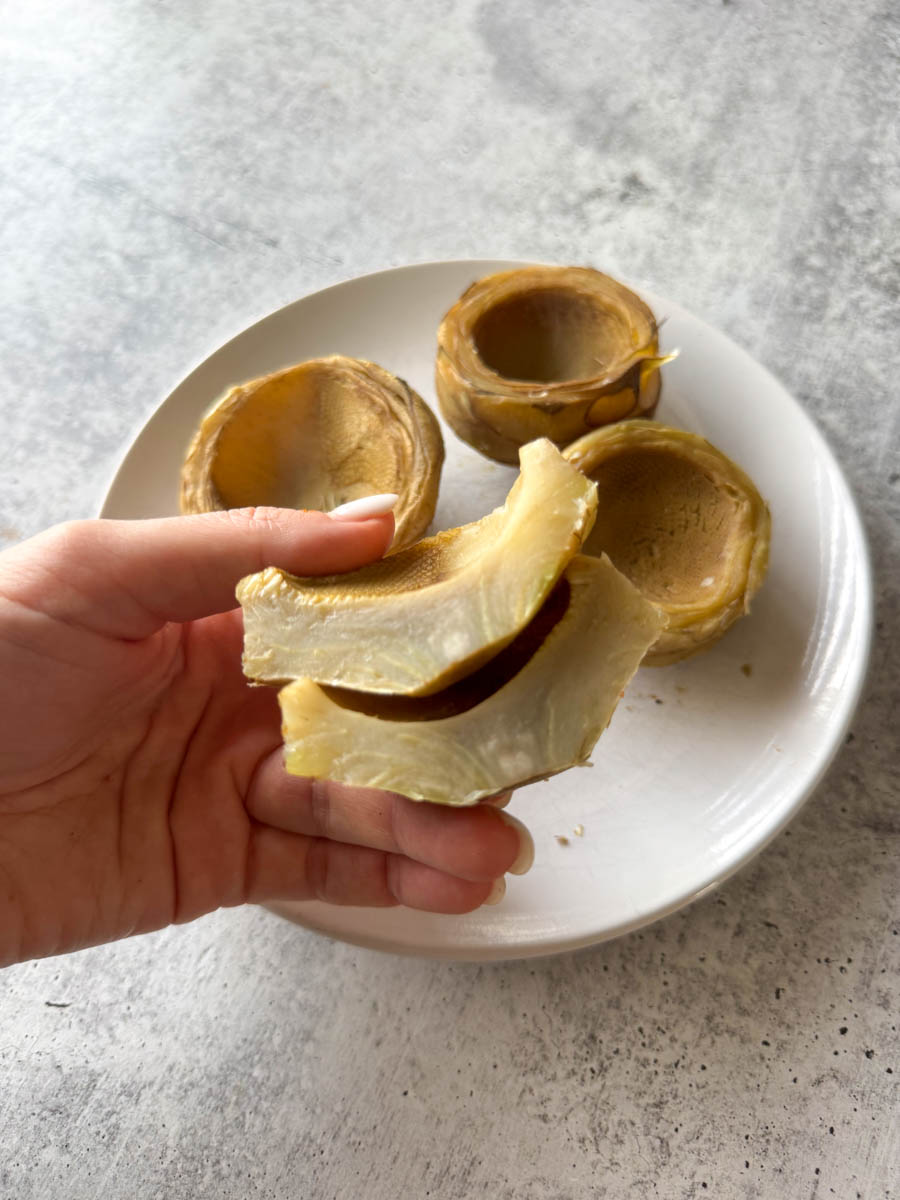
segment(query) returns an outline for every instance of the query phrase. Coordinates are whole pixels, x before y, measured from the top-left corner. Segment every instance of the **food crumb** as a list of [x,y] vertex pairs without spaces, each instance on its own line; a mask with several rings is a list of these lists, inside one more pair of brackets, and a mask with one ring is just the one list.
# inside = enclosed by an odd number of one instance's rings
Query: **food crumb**
[[557,843],[561,846],[565,846],[569,845],[569,840],[566,836],[562,835],[555,835]]
[[576,837],[584,837],[584,826],[581,824],[579,824],[574,827],[573,831]]
[[740,668],[741,672],[747,677],[751,677],[753,670],[752,663],[743,663]]

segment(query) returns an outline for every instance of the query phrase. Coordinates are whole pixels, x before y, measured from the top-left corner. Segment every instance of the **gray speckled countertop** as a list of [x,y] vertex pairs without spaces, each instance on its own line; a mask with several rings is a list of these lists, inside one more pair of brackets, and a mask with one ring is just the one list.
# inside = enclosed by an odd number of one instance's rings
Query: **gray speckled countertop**
[[0,4],[0,246],[2,250],[0,541],[9,544],[63,518],[94,513],[129,438],[169,388],[205,354],[260,315],[334,280],[405,261],[486,255],[594,263],[672,298],[729,333],[784,381],[828,435],[860,499],[877,573],[878,628],[870,680],[847,743],[803,814],[749,867],[716,893],[654,927],[580,954],[521,964],[457,965],[387,957],[329,941],[251,909],[217,914],[192,926],[9,970],[0,977],[0,1196],[5,1197],[447,1198],[882,1197],[900,1194],[897,1111],[900,926],[897,699],[898,655],[900,164],[897,135],[900,11],[888,1],[640,0],[634,4],[528,0],[301,1],[31,0]]

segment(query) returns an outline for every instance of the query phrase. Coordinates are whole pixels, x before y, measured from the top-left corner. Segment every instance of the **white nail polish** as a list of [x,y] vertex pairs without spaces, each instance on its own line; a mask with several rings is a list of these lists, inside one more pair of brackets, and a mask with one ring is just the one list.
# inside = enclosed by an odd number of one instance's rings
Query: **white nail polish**
[[502,876],[494,882],[487,898],[483,901],[483,905],[492,906],[500,903],[506,893],[506,884],[505,880]]
[[387,493],[358,498],[341,505],[327,513],[332,519],[343,521],[357,521],[385,515],[391,512],[399,499],[398,495],[393,493]]
[[497,813],[505,823],[517,831],[520,841],[520,848],[516,859],[508,870],[510,874],[522,875],[528,872],[533,864],[535,855],[535,846],[530,832],[522,822],[510,814],[501,810]]

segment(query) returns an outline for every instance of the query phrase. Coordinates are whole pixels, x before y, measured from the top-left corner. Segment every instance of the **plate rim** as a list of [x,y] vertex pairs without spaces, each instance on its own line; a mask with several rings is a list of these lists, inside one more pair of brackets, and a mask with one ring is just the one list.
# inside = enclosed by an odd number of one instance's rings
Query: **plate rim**
[[[337,942],[389,954],[442,961],[476,962],[521,960],[554,956],[599,945],[652,925],[714,892],[770,845],[811,798],[839,753],[860,702],[870,670],[874,628],[874,581],[869,541],[857,498],[834,450],[812,416],[777,376],[728,334],[685,307],[626,280],[622,282],[655,303],[673,303],[693,320],[716,333],[737,354],[748,358],[793,407],[809,436],[815,441],[818,455],[830,466],[858,560],[860,596],[856,607],[858,628],[862,629],[862,643],[852,663],[854,674],[850,687],[843,688],[832,712],[838,717],[831,740],[821,744],[811,769],[776,823],[761,837],[707,881],[682,892],[665,903],[602,931],[545,941],[532,939],[512,945],[492,944],[463,948],[451,945],[410,946],[384,935],[334,931],[296,912],[304,902],[273,901],[261,906],[281,919]],[[177,390],[186,385],[213,358],[243,336],[314,297],[365,281],[401,274],[452,267],[469,267],[483,274],[486,269],[511,269],[531,265],[560,265],[532,259],[471,257],[415,261],[347,276],[303,294],[251,321],[196,361],[137,425],[105,487],[98,516],[107,520],[114,491],[121,485],[141,436],[160,415]],[[293,907],[290,914],[280,910],[284,904]]]

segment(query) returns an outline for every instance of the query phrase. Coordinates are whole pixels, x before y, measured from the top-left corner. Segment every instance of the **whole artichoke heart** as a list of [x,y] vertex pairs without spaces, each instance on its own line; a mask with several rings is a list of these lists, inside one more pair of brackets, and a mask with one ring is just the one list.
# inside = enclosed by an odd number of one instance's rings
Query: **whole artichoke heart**
[[338,355],[309,360],[232,388],[205,415],[190,445],[181,475],[181,510],[186,513],[265,505],[326,511],[359,497],[388,492],[396,492],[394,549],[413,543],[425,532],[434,515],[444,454],[443,440],[434,414],[410,386],[375,363]]
[[636,294],[609,276],[589,268],[534,266],[490,275],[474,283],[447,312],[438,330],[435,381],[442,414],[457,434],[481,453],[500,462],[515,463],[520,445],[544,436],[562,447],[591,430],[628,417],[652,414],[660,396],[660,366],[670,358],[659,354],[657,322],[652,312]]
[[746,612],[766,575],[772,525],[768,508],[749,475],[700,435],[637,419],[599,430],[576,441],[564,451],[565,457],[598,484],[598,517],[584,548],[587,554],[604,554],[668,617],[668,624],[646,656],[646,665],[667,665],[710,647]]

